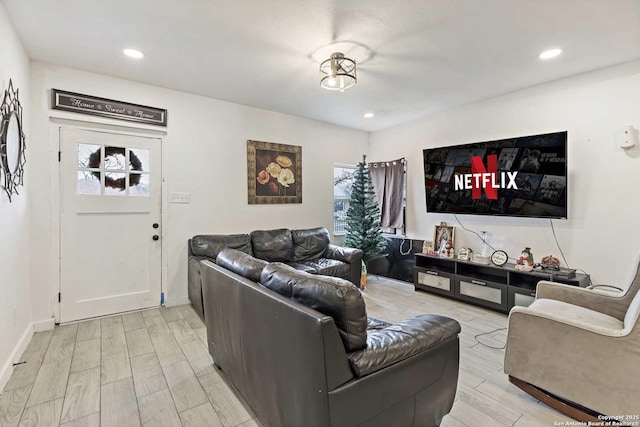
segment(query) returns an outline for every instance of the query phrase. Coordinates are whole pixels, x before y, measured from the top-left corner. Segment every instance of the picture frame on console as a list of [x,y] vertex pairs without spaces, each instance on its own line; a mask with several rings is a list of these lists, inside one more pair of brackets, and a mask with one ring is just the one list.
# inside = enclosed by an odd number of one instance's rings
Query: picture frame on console
[[442,222],[441,224],[434,227],[433,250],[438,255],[446,255],[445,252],[447,243],[449,242],[451,248],[455,248],[455,227]]
[[302,203],[302,172],[301,147],[297,146],[259,141],[247,140],[247,158],[248,204],[269,204]]

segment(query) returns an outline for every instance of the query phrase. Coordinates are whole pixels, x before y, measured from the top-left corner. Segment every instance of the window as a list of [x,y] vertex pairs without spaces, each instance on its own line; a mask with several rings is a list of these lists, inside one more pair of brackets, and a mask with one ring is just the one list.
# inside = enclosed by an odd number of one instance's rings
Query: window
[[334,206],[333,210],[334,214],[334,224],[333,231],[334,235],[342,235],[346,233],[347,215],[349,204],[356,166],[352,165],[336,164],[334,167]]
[[135,196],[150,197],[149,183],[149,158],[150,154],[149,149],[108,146],[78,143],[77,153],[78,157],[76,194],[81,195]]

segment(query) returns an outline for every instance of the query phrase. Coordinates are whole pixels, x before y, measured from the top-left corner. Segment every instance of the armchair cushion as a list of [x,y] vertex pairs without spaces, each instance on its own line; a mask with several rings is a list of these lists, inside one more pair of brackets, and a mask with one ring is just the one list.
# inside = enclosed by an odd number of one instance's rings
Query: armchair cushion
[[273,230],[258,230],[251,232],[251,241],[253,248],[253,255],[257,258],[272,262],[288,262],[293,261],[293,256],[294,250],[291,232],[289,229],[277,229]]
[[435,315],[420,315],[380,329],[368,330],[366,347],[357,351],[350,353],[348,357],[354,373],[358,378],[375,372],[420,353],[449,339],[456,338],[461,329],[460,324],[456,321],[446,317]]
[[219,253],[225,248],[230,248],[239,250],[252,256],[252,250],[250,236],[247,234],[237,234],[235,235],[196,235],[191,240],[191,250],[193,255],[208,258],[215,261]]
[[367,337],[367,319],[365,303],[358,288],[350,282],[339,278],[324,276],[317,276],[295,270],[281,264],[273,263],[266,266],[262,272],[260,283],[264,286],[278,293],[321,313],[332,317],[340,335],[346,351],[354,351],[365,346]]
[[323,227],[317,228],[291,231],[294,249],[293,261],[297,262],[301,261],[318,259],[322,256],[325,250],[330,243],[330,236],[328,230]]

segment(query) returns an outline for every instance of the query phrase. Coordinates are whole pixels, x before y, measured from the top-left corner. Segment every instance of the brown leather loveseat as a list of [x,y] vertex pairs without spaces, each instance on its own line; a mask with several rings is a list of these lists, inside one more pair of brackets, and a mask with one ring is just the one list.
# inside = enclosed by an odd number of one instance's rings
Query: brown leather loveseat
[[459,324],[455,320],[435,315],[420,315],[392,325],[367,318],[365,302],[358,288],[344,279],[308,274],[281,263],[268,263],[236,250],[226,249],[217,256],[217,264],[207,261],[201,262],[205,317],[209,350],[216,365],[222,369],[266,426],[437,426],[452,406],[456,390],[459,360]]

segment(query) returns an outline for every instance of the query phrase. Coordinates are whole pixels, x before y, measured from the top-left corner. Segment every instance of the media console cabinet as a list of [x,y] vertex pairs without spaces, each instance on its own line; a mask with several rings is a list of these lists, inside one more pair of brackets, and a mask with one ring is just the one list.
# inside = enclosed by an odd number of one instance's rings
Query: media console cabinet
[[416,291],[421,290],[448,297],[506,313],[514,306],[529,306],[535,298],[536,288],[537,283],[542,280],[547,280],[575,286],[585,287],[589,285],[589,276],[585,274],[575,273],[575,276],[569,278],[554,272],[535,271],[527,272],[516,270],[515,265],[508,263],[503,266],[487,265],[472,262],[427,255],[422,253],[417,253],[414,271],[414,285]]

